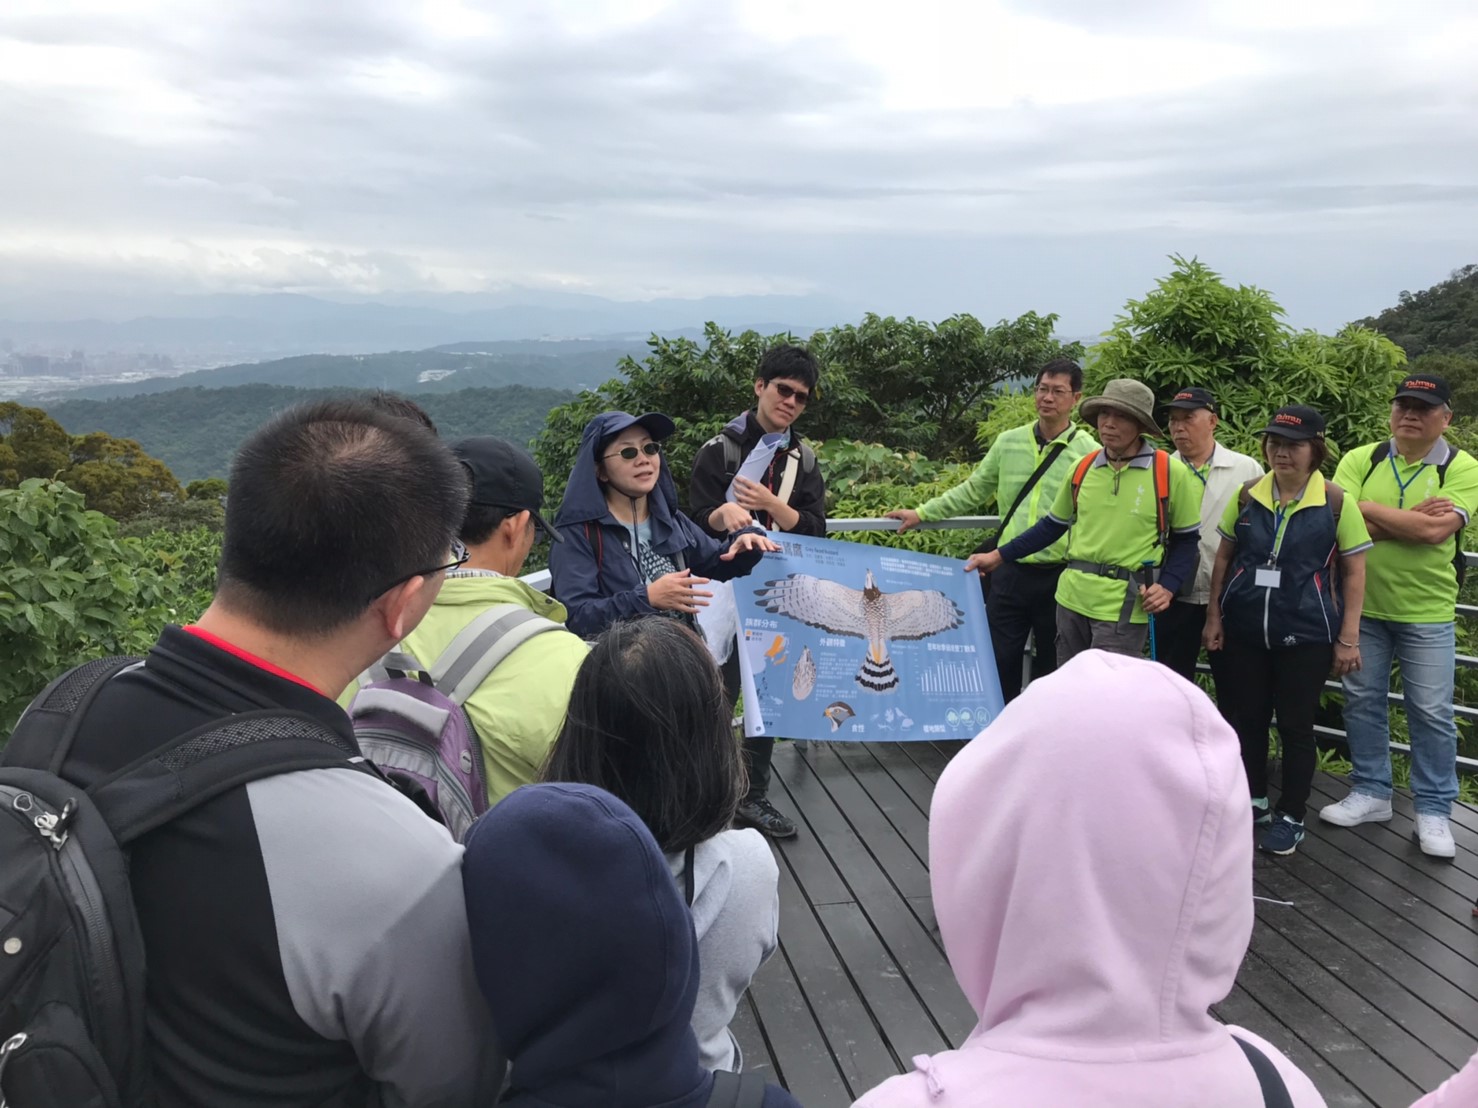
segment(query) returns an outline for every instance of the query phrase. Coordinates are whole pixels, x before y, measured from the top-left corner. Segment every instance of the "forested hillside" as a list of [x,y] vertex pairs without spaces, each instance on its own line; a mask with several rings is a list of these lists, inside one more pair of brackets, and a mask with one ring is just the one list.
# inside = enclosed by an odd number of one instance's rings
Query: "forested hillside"
[[1408,357],[1413,359],[1431,353],[1455,354],[1478,360],[1478,264],[1470,264],[1452,272],[1448,279],[1417,293],[1401,291],[1397,305],[1359,323],[1364,326],[1380,331],[1406,350]]
[[[149,395],[103,400],[69,400],[45,405],[45,410],[73,436],[99,430],[120,438],[136,440],[150,454],[164,462],[181,482],[226,475],[233,452],[245,436],[274,412],[294,403],[344,390],[292,388],[278,385],[256,384],[227,388],[185,388]],[[572,393],[556,389],[514,386],[503,388],[471,388],[439,393],[416,393],[416,399],[432,417],[444,437],[457,438],[475,434],[495,435],[526,444],[542,429],[549,410],[572,399]]]
[[98,399],[163,392],[183,387],[221,388],[260,383],[306,388],[379,388],[407,392],[449,392],[470,388],[494,388],[512,385],[575,389],[596,386],[611,376],[623,356],[645,348],[642,342],[552,342],[460,343],[448,348],[355,355],[315,354],[215,368],[176,376],[83,388],[69,394],[81,398]]

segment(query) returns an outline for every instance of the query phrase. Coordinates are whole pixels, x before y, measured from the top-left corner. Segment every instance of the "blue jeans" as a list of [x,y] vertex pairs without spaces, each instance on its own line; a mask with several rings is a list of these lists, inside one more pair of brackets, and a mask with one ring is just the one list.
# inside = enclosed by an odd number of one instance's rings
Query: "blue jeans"
[[1344,717],[1353,767],[1351,782],[1355,791],[1384,800],[1392,795],[1387,698],[1393,657],[1400,663],[1411,748],[1411,784],[1417,813],[1450,816],[1452,802],[1458,795],[1456,767],[1457,736],[1453,712],[1455,649],[1454,624],[1410,624],[1362,617],[1360,628],[1361,669],[1344,677],[1345,704]]

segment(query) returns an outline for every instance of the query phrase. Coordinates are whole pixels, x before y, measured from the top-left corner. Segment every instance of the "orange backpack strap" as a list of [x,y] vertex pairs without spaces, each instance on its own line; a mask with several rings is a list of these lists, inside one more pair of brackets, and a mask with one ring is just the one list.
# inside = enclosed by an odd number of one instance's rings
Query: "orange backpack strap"
[[1080,459],[1073,472],[1071,479],[1071,488],[1074,511],[1076,513],[1079,491],[1088,471],[1102,449],[1098,449],[1090,452]]
[[1165,450],[1156,449],[1153,466],[1153,474],[1156,497],[1158,536],[1161,547],[1168,546],[1169,532],[1168,507],[1170,479],[1169,469],[1170,455]]

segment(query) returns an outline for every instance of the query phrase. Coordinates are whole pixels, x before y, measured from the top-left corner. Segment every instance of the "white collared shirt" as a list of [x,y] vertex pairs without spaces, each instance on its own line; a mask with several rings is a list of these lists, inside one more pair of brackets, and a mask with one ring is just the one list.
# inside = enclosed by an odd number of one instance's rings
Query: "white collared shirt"
[[1190,466],[1177,450],[1172,456],[1172,464],[1184,465],[1195,474],[1195,484],[1199,487],[1204,482],[1198,564],[1193,587],[1178,599],[1185,602],[1204,605],[1209,602],[1211,577],[1216,553],[1222,540],[1217,528],[1227,506],[1247,481],[1263,476],[1265,469],[1257,460],[1216,443],[1208,463],[1199,472]]

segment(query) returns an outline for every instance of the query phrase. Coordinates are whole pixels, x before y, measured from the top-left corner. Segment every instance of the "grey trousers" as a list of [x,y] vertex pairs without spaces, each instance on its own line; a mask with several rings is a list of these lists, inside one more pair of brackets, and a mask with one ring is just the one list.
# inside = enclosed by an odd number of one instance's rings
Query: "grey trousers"
[[1093,620],[1058,604],[1056,616],[1056,644],[1057,662],[1059,667],[1078,653],[1090,649],[1099,649],[1134,657],[1142,656],[1148,635],[1148,624],[1122,624],[1116,621]]

